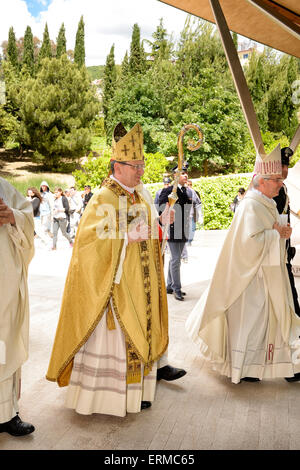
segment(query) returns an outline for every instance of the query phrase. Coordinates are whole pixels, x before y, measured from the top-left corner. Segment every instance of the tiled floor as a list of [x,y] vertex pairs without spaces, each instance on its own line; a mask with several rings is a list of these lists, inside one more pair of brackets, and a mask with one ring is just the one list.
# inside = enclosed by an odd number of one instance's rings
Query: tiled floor
[[[174,450],[215,449],[300,449],[300,383],[290,384],[282,379],[264,381],[260,383],[244,383],[234,386],[228,379],[217,374],[200,358],[197,348],[187,337],[184,327],[185,320],[211,278],[216,261],[225,233],[221,231],[209,232],[197,232],[197,238],[189,249],[189,262],[182,264],[183,289],[187,292],[186,301],[177,302],[172,295],[168,295],[170,318],[169,364],[187,369],[187,375],[174,383],[158,382],[155,402],[150,409],[121,418],[102,415],[82,416],[64,407],[65,389],[59,389],[55,383],[50,383],[44,378],[47,368],[58,317],[65,276],[72,251],[65,240],[59,240],[58,251],[52,252],[38,247],[30,268],[29,282],[31,313],[30,346],[30,356],[22,371],[23,378],[20,411],[22,419],[32,422],[36,428],[34,434],[21,438],[14,438],[5,433],[0,434],[0,449],[50,450],[55,449],[124,449]],[[300,288],[300,278],[296,278],[296,283]]]

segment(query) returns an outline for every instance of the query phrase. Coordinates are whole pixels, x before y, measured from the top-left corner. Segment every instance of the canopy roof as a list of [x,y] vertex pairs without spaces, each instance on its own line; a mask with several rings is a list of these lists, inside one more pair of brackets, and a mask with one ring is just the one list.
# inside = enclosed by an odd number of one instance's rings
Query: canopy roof
[[[230,30],[255,41],[296,57],[300,58],[300,0],[220,0],[220,4]],[[159,0],[162,2],[170,5],[211,22],[215,23],[214,17],[209,0]]]

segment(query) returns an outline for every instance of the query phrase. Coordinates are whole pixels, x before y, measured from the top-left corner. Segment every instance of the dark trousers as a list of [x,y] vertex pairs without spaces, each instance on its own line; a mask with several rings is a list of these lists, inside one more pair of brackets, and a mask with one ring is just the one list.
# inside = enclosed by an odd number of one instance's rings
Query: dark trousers
[[186,242],[173,242],[169,241],[168,244],[170,251],[170,258],[168,271],[167,284],[167,288],[171,288],[174,292],[181,293],[181,279],[180,275],[181,257],[182,252],[184,248]]
[[53,248],[56,248],[58,230],[61,229],[62,234],[70,243],[72,240],[71,236],[67,233],[67,220],[66,218],[62,219],[58,219],[54,218],[53,221]]
[[295,286],[294,277],[292,271],[292,265],[289,263],[286,264],[287,267],[290,283],[293,297],[295,310],[295,312],[300,318],[300,308],[298,300],[298,294]]

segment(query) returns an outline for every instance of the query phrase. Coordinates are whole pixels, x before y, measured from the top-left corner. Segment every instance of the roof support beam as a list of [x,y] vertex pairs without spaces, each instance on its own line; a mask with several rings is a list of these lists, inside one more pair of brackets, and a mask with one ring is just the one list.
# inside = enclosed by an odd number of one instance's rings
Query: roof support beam
[[298,39],[300,38],[300,27],[295,23],[290,20],[270,5],[265,3],[261,0],[247,0],[250,4],[259,9],[268,16],[274,21]]
[[231,71],[238,94],[250,133],[253,142],[257,153],[264,159],[265,152],[256,114],[250,93],[240,61],[223,12],[220,5],[219,0],[210,0],[211,7],[218,27],[225,52]]
[[300,125],[298,125],[298,127],[291,142],[289,146],[293,151],[294,152],[296,151],[298,144],[299,146],[300,140]]

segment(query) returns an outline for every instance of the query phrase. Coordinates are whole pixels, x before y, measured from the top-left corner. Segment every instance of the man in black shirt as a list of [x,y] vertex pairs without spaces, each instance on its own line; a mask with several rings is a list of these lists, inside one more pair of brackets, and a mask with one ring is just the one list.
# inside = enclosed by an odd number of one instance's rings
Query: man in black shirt
[[[174,206],[175,214],[175,219],[174,223],[170,225],[170,230],[168,242],[171,257],[170,257],[167,282],[167,293],[174,293],[175,299],[183,302],[185,293],[181,292],[181,286],[180,269],[182,252],[189,236],[190,213],[192,206],[192,195],[189,188],[186,187],[188,177],[187,172],[187,164],[182,169],[177,190],[177,196],[178,198]],[[160,214],[164,209],[165,205],[168,201],[168,197],[171,193],[173,189],[173,185],[163,189],[159,197]],[[174,173],[177,169],[177,165],[173,170]]]
[[83,210],[85,209],[90,199],[92,198],[93,194],[91,191],[91,187],[90,185],[86,185],[84,188],[85,196],[84,194],[83,203]]
[[[287,256],[287,268],[289,276],[293,297],[296,315],[300,316],[300,308],[298,300],[298,296],[297,291],[295,286],[294,277],[292,272],[292,268],[291,261],[295,255],[295,248],[291,246],[291,241],[289,238],[286,242]],[[290,212],[289,199],[286,187],[284,183],[278,194],[278,196],[274,197],[277,207],[279,214],[287,214],[288,222],[290,224]],[[282,174],[283,178],[286,179],[288,175],[288,170],[290,157],[293,155],[293,151],[289,147],[281,148]]]

